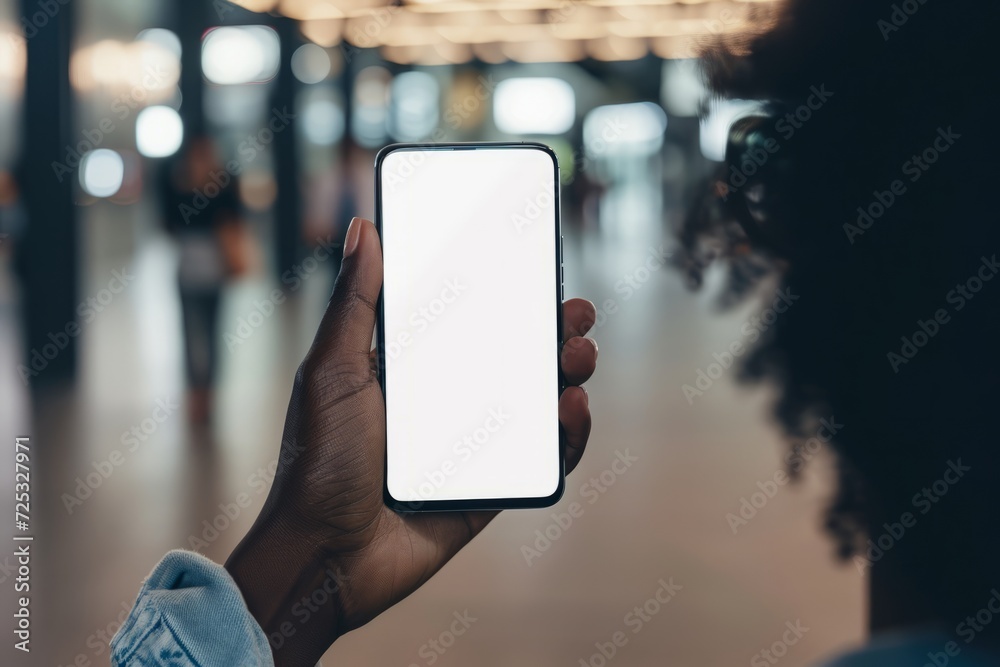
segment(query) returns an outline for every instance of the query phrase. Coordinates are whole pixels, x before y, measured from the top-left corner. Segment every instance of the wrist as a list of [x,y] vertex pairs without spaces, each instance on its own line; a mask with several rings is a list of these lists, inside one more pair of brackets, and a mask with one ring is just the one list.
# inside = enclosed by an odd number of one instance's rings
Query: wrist
[[317,546],[305,531],[279,514],[265,510],[228,559],[225,566],[241,591],[248,608],[268,638],[276,666],[314,666],[340,634],[341,594],[345,577],[329,554]]

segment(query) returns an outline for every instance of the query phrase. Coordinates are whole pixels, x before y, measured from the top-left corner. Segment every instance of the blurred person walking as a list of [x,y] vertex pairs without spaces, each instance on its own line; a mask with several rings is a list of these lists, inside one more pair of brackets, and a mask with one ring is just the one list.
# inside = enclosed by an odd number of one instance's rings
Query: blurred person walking
[[193,137],[170,163],[166,164],[161,177],[161,203],[163,220],[169,233],[177,240],[179,247],[178,282],[183,324],[185,367],[188,386],[188,415],[193,424],[206,424],[211,418],[218,361],[218,316],[223,288],[227,280],[243,275],[249,269],[252,253],[239,201],[237,177],[223,167],[210,137]]

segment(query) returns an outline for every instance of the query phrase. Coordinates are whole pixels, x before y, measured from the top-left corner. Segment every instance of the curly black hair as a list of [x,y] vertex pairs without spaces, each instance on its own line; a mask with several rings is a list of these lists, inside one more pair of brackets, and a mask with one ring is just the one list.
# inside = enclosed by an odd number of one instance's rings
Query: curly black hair
[[824,520],[842,558],[855,557],[860,570],[890,560],[942,620],[960,619],[982,607],[1000,581],[1000,526],[994,508],[1000,460],[996,433],[1000,286],[1000,227],[996,207],[998,140],[995,39],[997,3],[930,0],[789,0],[765,32],[750,38],[719,38],[702,59],[711,89],[719,96],[762,101],[764,112],[733,125],[727,159],[677,232],[683,251],[678,261],[694,285],[707,263],[721,258],[730,266],[729,302],[752,293],[765,275],[800,295],[743,362],[742,379],[772,382],[780,389],[775,411],[794,448],[815,433],[818,418],[833,418],[843,426],[833,438],[840,483]]

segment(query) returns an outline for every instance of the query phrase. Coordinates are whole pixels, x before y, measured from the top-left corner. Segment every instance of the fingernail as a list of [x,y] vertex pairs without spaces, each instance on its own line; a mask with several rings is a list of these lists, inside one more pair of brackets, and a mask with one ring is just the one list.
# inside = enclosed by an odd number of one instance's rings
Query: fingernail
[[348,257],[355,252],[359,242],[361,227],[363,223],[362,219],[358,217],[354,217],[351,221],[346,235],[344,247],[344,258]]

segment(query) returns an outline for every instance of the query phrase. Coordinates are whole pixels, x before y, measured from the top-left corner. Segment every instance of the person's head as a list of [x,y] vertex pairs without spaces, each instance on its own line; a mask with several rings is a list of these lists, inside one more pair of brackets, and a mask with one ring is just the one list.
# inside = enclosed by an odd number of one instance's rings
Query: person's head
[[683,262],[694,281],[708,260],[703,248],[720,249],[732,268],[732,290],[742,293],[765,272],[796,297],[744,362],[743,379],[772,381],[779,393],[775,412],[795,443],[817,435],[820,417],[842,424],[830,444],[838,462],[839,486],[825,519],[841,556],[873,557],[875,567],[892,564],[948,623],[978,611],[1000,582],[1000,522],[993,509],[1000,457],[994,419],[1000,373],[996,347],[1000,332],[1000,226],[992,199],[998,152],[993,39],[995,3],[845,0],[792,0],[783,6],[771,30],[745,43],[721,41],[706,55],[707,77],[720,96],[764,101],[763,115],[737,123],[731,133],[730,163],[716,178],[727,185],[712,214],[690,214],[679,234],[685,252]]
[[192,183],[194,187],[201,187],[210,179],[212,171],[220,168],[220,162],[216,149],[215,143],[210,136],[201,135],[193,137],[187,142],[183,152],[183,161],[182,166],[186,179]]

